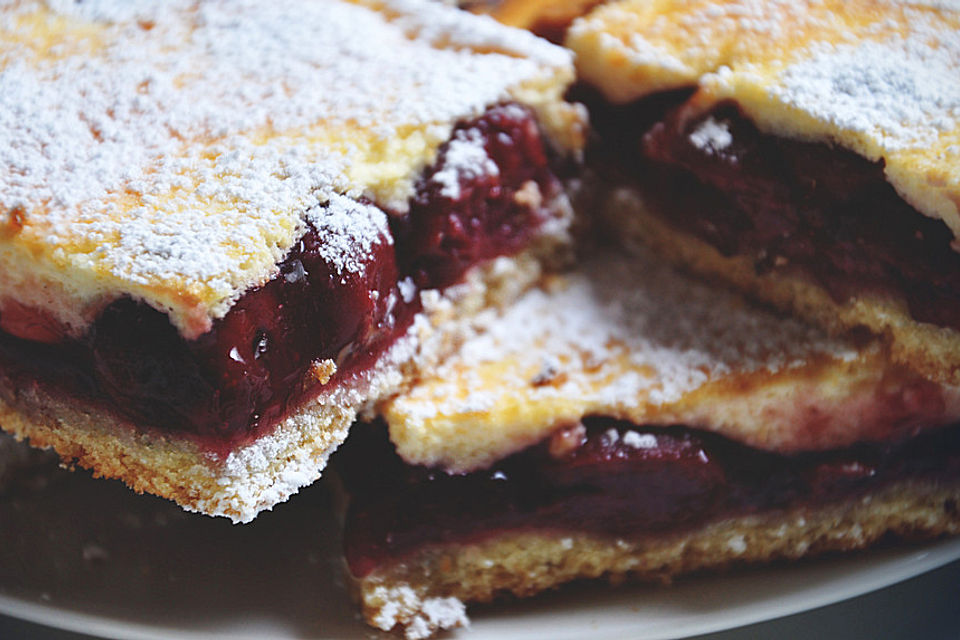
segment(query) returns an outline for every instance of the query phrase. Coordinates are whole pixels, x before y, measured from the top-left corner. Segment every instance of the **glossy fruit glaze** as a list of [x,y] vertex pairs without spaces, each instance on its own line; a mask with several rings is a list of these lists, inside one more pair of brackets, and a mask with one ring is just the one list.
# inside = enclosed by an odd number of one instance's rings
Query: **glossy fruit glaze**
[[[323,257],[324,235],[312,226],[287,254],[273,280],[244,294],[213,329],[195,341],[184,340],[163,313],[129,298],[109,304],[82,339],[70,339],[41,313],[12,304],[5,304],[0,319],[0,373],[18,387],[41,383],[54,392],[82,398],[128,418],[138,425],[189,433],[214,450],[256,436],[321,389],[345,382],[368,367],[407,329],[420,308],[418,289],[442,288],[460,280],[470,267],[492,257],[519,252],[550,214],[546,200],[517,197],[518,191],[555,195],[560,187],[533,114],[521,106],[511,104],[494,106],[474,120],[459,124],[453,134],[481,141],[496,169],[491,175],[467,171],[446,171],[446,181],[456,180],[458,189],[442,191],[433,177],[447,166],[450,142],[440,148],[437,160],[420,179],[408,214],[391,219],[392,239],[384,235],[366,254],[362,270],[341,273]],[[398,283],[409,278],[416,286],[408,285],[401,296]],[[325,360],[337,365],[332,379],[328,367]]]
[[[842,148],[781,138],[760,132],[733,102],[720,103],[705,113],[694,112],[684,103],[689,91],[657,95],[626,106],[609,106],[594,94],[585,93],[598,134],[588,158],[608,175],[617,173],[617,180],[635,185],[667,222],[708,242],[726,256],[750,256],[758,273],[777,271],[802,275],[822,285],[840,304],[867,290],[904,299],[914,319],[960,330],[960,255],[952,249],[953,235],[943,222],[921,214],[903,200],[885,178],[882,162],[872,162]],[[696,144],[691,136],[710,118],[730,132],[730,143],[721,149]]]
[[957,478],[960,474],[960,430],[957,426],[903,443],[859,446],[837,451],[786,456],[750,448],[716,435],[682,427],[644,428],[617,421],[596,418],[587,420],[584,431],[563,434],[505,459],[487,470],[460,475],[406,465],[396,454],[380,426],[356,427],[333,461],[351,495],[344,540],[346,557],[353,575],[363,577],[382,563],[403,558],[429,545],[475,543],[503,533],[530,530],[564,533],[580,532],[617,537],[686,530],[725,517],[852,497],[902,477]]

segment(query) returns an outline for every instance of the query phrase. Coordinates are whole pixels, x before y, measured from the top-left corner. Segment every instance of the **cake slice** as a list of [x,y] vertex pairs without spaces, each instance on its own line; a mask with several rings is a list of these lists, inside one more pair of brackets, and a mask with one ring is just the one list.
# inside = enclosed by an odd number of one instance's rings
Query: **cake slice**
[[403,628],[411,639],[466,622],[464,603],[487,601],[502,595],[526,596],[580,578],[667,580],[694,571],[865,547],[886,536],[921,537],[960,532],[960,386],[932,381],[891,360],[883,344],[844,341],[750,305],[733,293],[691,281],[643,252],[630,261],[611,254],[588,262],[580,271],[527,294],[501,316],[489,321],[431,376],[382,407],[386,425],[358,426],[335,460],[350,498],[344,533],[345,555],[369,623],[381,629]]
[[399,387],[449,343],[461,315],[509,301],[566,250],[571,213],[561,181],[577,161],[583,126],[581,110],[561,100],[573,74],[570,54],[523,32],[431,2],[110,2],[4,4],[0,14],[0,427],[103,476],[120,478],[134,489],[171,498],[187,509],[246,522],[316,479],[359,411]]
[[666,258],[820,325],[834,334],[865,332],[884,338],[896,360],[940,381],[960,382],[960,256],[957,252],[960,210],[960,13],[948,3],[847,1],[775,2],[633,0],[607,3],[573,23],[565,42],[577,55],[578,73],[597,133],[590,164],[602,179],[601,198],[614,235],[657,247]]

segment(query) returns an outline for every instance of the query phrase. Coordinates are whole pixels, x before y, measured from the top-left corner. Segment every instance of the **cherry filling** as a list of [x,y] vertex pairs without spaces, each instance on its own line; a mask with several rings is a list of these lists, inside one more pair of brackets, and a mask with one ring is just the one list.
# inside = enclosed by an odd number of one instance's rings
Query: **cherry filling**
[[189,432],[212,439],[239,439],[254,431],[260,424],[272,424],[285,415],[291,405],[328,380],[335,364],[336,380],[342,380],[368,365],[410,323],[414,306],[401,304],[393,247],[384,236],[366,254],[363,269],[354,272],[338,269],[323,256],[323,235],[312,227],[291,250],[274,279],[244,295],[210,332],[191,342],[183,339],[164,313],[129,299],[118,300],[103,310],[87,335],[79,340],[44,345],[0,333],[0,360],[4,374],[16,381],[35,378],[59,390],[84,397],[146,425]]
[[[494,256],[514,253],[526,247],[534,231],[551,215],[546,197],[560,190],[533,113],[516,105],[497,105],[474,120],[457,125],[452,139],[439,150],[437,161],[420,180],[408,214],[390,221],[393,231],[386,231],[356,258],[360,268],[347,269],[334,263],[324,247],[344,241],[329,235],[336,232],[310,226],[280,265],[278,275],[264,285],[245,293],[208,333],[193,341],[184,340],[162,312],[130,299],[119,299],[103,310],[85,337],[71,340],[41,313],[7,302],[0,312],[0,372],[13,390],[35,384],[91,402],[146,426],[194,434],[211,450],[230,446],[273,425],[323,386],[342,383],[371,365],[408,328],[420,306],[416,288],[441,288],[460,280],[469,267]],[[400,283],[409,278],[414,282],[400,294]]]
[[441,148],[438,161],[419,179],[408,217],[394,218],[392,227],[399,248],[398,257],[402,269],[422,288],[442,288],[458,281],[467,268],[489,258],[516,252],[528,244],[531,234],[552,214],[543,205],[562,190],[535,120],[527,109],[515,103],[493,107],[480,119],[458,126],[451,139]]
[[[798,274],[816,281],[840,304],[868,290],[904,299],[915,320],[960,329],[960,255],[950,247],[954,236],[943,222],[924,216],[904,201],[885,179],[882,162],[873,163],[849,151],[819,143],[798,142],[760,133],[732,101],[719,104],[707,113],[693,113],[682,103],[687,94],[679,91],[624,107],[601,106],[594,115],[602,139],[592,153],[601,166],[616,163],[632,168],[624,178],[636,185],[667,222],[708,242],[726,256],[751,256],[758,274],[773,270]],[[633,114],[648,126],[630,129],[626,146],[621,132],[601,121],[622,122]],[[659,110],[656,124],[650,123],[651,103]]]
[[687,530],[726,517],[853,497],[895,480],[907,478],[960,478],[960,427],[954,427],[897,444],[863,445],[837,451],[786,456],[750,448],[719,436],[682,427],[644,428],[613,420],[597,418],[586,420],[587,429],[571,447],[568,433],[563,448],[547,441],[510,457],[484,471],[458,475],[403,464],[381,428],[354,429],[350,440],[333,458],[351,496],[344,539],[346,557],[353,575],[363,577],[385,562],[400,559],[433,544],[474,543],[511,531],[579,532],[618,537]]

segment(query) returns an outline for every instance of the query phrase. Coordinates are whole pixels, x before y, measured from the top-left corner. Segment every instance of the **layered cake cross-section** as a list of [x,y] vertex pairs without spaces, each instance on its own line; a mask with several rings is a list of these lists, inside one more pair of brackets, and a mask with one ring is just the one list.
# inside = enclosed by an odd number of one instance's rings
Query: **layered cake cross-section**
[[350,497],[344,533],[345,556],[369,623],[383,629],[403,628],[412,639],[467,622],[464,603],[488,601],[503,595],[526,596],[581,578],[665,580],[694,571],[863,548],[885,537],[927,537],[960,532],[960,386],[932,381],[893,360],[883,343],[845,341],[748,304],[736,294],[689,280],[644,252],[630,260],[610,254],[589,261],[577,272],[526,294],[504,314],[488,322],[431,376],[383,406],[384,424],[357,427],[334,461]]
[[451,340],[458,316],[510,300],[565,251],[571,214],[562,183],[576,162],[582,138],[583,112],[561,99],[574,74],[569,53],[523,32],[431,2],[163,2],[5,3],[0,18],[0,423],[4,431],[57,450],[63,459],[200,512],[246,522],[316,478],[359,410],[398,388]]
[[597,135],[590,153],[613,232],[659,248],[666,258],[820,325],[835,334],[864,331],[886,339],[896,360],[940,380],[960,382],[960,254],[956,251],[960,224],[960,13],[948,3],[894,2],[637,1],[608,2],[572,24],[564,42],[576,53],[579,77]]

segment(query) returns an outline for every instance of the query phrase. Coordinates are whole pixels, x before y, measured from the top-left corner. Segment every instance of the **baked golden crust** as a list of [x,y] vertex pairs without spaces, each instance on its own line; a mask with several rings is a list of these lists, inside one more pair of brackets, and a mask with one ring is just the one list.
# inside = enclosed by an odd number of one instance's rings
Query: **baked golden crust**
[[462,7],[476,13],[483,13],[493,17],[504,24],[532,31],[555,42],[561,41],[565,31],[576,18],[585,14],[595,6],[601,4],[606,0],[478,0],[474,1],[466,0],[457,3]]
[[36,447],[53,448],[65,463],[91,469],[97,477],[119,478],[138,493],[146,492],[171,499],[187,510],[228,517],[237,522],[249,522],[262,510],[284,500],[298,489],[318,478],[330,454],[344,439],[356,413],[347,405],[318,400],[279,424],[271,434],[250,445],[239,447],[224,457],[212,454],[186,438],[144,432],[121,418],[52,394],[38,386],[27,388],[13,386],[8,379],[0,377],[0,423],[6,431]]
[[560,97],[573,75],[569,53],[524,34],[434,3],[408,1],[351,3],[331,0],[302,3],[161,3],[138,5],[106,1],[51,7],[39,2],[6,3],[0,17],[0,223],[0,310],[8,300],[43,311],[77,336],[112,299],[130,295],[166,312],[187,339],[203,333],[243,292],[275,275],[276,264],[306,228],[309,209],[365,196],[384,207],[403,210],[420,170],[430,163],[456,123],[502,100],[515,100],[533,107],[555,143],[568,149],[579,146],[580,113]]
[[682,424],[714,431],[757,448],[781,452],[824,450],[903,436],[960,419],[960,386],[934,383],[893,362],[877,344],[862,347],[840,340],[831,340],[815,330],[747,304],[735,294],[686,279],[641,250],[632,260],[615,254],[588,262],[580,273],[553,280],[552,287],[527,294],[501,316],[478,323],[477,332],[455,354],[410,390],[381,407],[399,455],[410,463],[462,472],[483,468],[591,415],[619,418],[641,425]]
[[873,161],[883,161],[886,178],[905,200],[925,215],[943,220],[956,236],[960,233],[960,88],[960,12],[947,6],[863,0],[780,2],[631,0],[606,4],[574,24],[565,43],[576,52],[579,76],[614,102],[625,102],[659,91],[684,87],[698,88],[693,103],[704,110],[725,99],[733,99],[762,131],[785,137],[841,145]]
[[624,579],[667,582],[680,575],[705,570],[717,570],[736,565],[806,557],[828,552],[862,549],[889,535],[913,539],[960,534],[960,484],[903,480],[862,496],[814,506],[803,506],[720,520],[684,533],[613,539],[571,532],[510,532],[476,544],[438,546],[423,550],[413,557],[381,567],[356,582],[366,619],[372,625],[385,630],[405,628],[408,638],[423,638],[441,629],[466,623],[464,602],[484,602],[503,595],[528,596],[576,579],[605,577],[615,583]]

